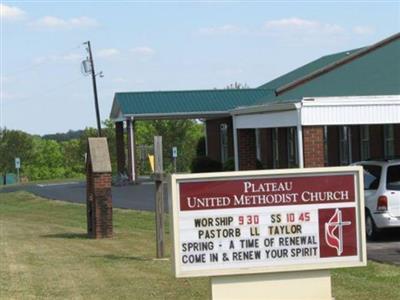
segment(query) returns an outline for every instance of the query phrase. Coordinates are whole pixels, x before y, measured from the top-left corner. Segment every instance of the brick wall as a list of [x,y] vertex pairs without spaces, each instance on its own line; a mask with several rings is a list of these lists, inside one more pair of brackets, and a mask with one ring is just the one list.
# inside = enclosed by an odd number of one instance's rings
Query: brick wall
[[256,142],[255,129],[237,129],[238,144],[239,164],[239,170],[256,170]]
[[351,138],[351,146],[352,162],[360,161],[361,159],[361,143],[360,136],[361,130],[359,125],[354,125],[356,126],[350,126]]
[[126,161],[125,152],[124,137],[124,133],[123,122],[117,122],[115,123],[116,137],[116,145],[117,165],[117,170],[119,173],[123,173],[126,171],[126,167],[125,163]]
[[207,145],[208,156],[214,160],[221,161],[221,153],[220,132],[220,125],[224,123],[228,125],[228,157],[234,157],[233,138],[233,134],[232,117],[227,118],[213,119],[206,120]]
[[288,128],[278,128],[278,139],[279,159],[279,163],[278,168],[288,168],[288,153],[287,134]]
[[380,158],[384,157],[384,150],[383,135],[384,137],[383,130],[383,125],[370,125],[370,157],[373,158]]
[[260,129],[260,134],[261,162],[264,168],[267,169],[272,169],[273,167],[273,163],[272,158],[273,154],[272,149],[272,129],[268,128],[264,128]]
[[339,126],[328,126],[327,134],[328,136],[327,142],[328,152],[328,160],[327,165],[330,166],[339,166],[340,164],[340,152],[339,131]]
[[400,156],[400,124],[395,124],[394,127],[394,136],[395,150],[395,154],[396,156]]
[[323,131],[323,126],[307,126],[303,128],[303,140],[304,166],[307,167],[324,167],[324,154]]

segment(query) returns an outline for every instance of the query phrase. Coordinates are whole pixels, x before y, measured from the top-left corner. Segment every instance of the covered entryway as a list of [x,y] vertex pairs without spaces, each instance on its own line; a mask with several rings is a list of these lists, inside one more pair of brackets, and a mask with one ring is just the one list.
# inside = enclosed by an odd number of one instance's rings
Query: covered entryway
[[[231,90],[224,90],[171,91],[161,92],[140,92],[116,93],[114,99],[110,118],[115,122],[116,126],[117,168],[119,173],[127,173],[132,182],[136,182],[138,177],[136,153],[135,130],[135,122],[140,120],[181,119],[200,119],[205,121],[206,125],[205,131],[207,155],[216,160],[223,161],[229,157],[233,157],[232,120],[230,110],[240,106],[246,106],[264,102],[273,91],[265,89],[245,89]],[[125,135],[127,135],[127,146],[125,142]]]

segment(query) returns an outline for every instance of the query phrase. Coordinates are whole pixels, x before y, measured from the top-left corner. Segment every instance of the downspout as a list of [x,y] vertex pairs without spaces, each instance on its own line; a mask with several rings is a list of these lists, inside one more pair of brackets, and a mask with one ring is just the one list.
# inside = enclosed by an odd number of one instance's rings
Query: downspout
[[237,136],[236,119],[236,115],[232,115],[233,136],[234,150],[234,155],[235,171],[239,171],[239,165],[238,148],[238,140]]
[[298,103],[295,104],[295,105],[297,112],[297,142],[298,148],[297,146],[298,151],[299,167],[300,168],[304,168],[304,162],[303,143],[303,134],[302,129],[301,114],[302,102]]
[[204,129],[205,145],[205,156],[208,156],[208,142],[207,127],[207,120],[204,120]]

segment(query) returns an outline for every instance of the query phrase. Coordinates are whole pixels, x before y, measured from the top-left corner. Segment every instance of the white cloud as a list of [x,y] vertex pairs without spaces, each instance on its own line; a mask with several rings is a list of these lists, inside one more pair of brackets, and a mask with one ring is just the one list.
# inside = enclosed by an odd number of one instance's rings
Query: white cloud
[[117,83],[124,83],[128,82],[128,80],[124,78],[120,77],[118,77],[113,79],[112,78],[112,82]]
[[145,56],[150,56],[156,53],[154,49],[147,46],[139,46],[141,47],[136,47],[131,49],[131,52],[138,55]]
[[99,23],[94,19],[87,17],[83,16],[81,17],[73,18],[68,21],[73,27],[95,27],[99,26]]
[[289,28],[310,28],[314,27],[318,25],[317,22],[303,19],[295,18],[290,18],[288,19],[283,19],[267,21],[265,25],[266,28],[276,29]]
[[2,90],[0,94],[1,94],[1,98],[6,101],[11,101],[20,100],[26,98],[26,95],[25,95],[21,93],[11,93],[4,90]]
[[103,58],[105,58],[119,55],[120,53],[121,52],[117,49],[115,48],[107,48],[105,49],[101,49],[97,51],[97,56]]
[[99,26],[99,23],[94,19],[87,17],[83,16],[69,19],[64,19],[52,16],[46,16],[40,19],[39,19],[31,24],[35,27],[41,28],[58,29],[72,29],[87,28],[91,28]]
[[323,23],[318,21],[312,20],[303,19],[294,17],[295,18],[287,18],[276,20],[271,20],[266,22],[264,28],[267,33],[292,34],[305,34],[309,35],[314,34],[339,34],[345,31],[340,25],[335,24]]
[[226,68],[218,70],[217,71],[216,73],[224,77],[235,77],[240,75],[243,74],[244,70],[242,68],[238,67],[233,67],[229,68]]
[[375,28],[368,26],[354,26],[352,32],[359,35],[371,35],[371,34],[375,33]]
[[259,28],[247,29],[236,25],[230,24],[220,26],[200,28],[197,32],[204,35],[242,34],[249,35],[265,35],[265,34],[282,37],[288,36],[302,38],[309,36],[324,35],[339,35],[345,32],[344,28],[337,24],[324,23],[324,22],[293,17],[294,18],[285,18],[266,21],[263,27]]
[[246,31],[238,26],[230,24],[226,24],[221,26],[209,27],[201,28],[197,31],[201,34],[206,35],[213,35],[230,34],[243,33]]
[[84,59],[84,57],[82,54],[78,53],[70,52],[72,53],[69,53],[61,55],[53,55],[36,57],[33,61],[33,64],[41,64],[49,61],[52,62],[76,62]]
[[13,81],[11,77],[2,75],[0,75],[0,82],[3,84],[8,83]]
[[72,61],[76,62],[74,61],[82,60],[83,58],[82,54],[76,53],[70,53],[65,55],[59,56],[54,56],[52,57],[56,60]]
[[2,20],[11,21],[13,21],[20,20],[24,18],[26,14],[25,11],[24,11],[17,7],[13,6],[9,6],[2,4],[0,4],[0,16]]

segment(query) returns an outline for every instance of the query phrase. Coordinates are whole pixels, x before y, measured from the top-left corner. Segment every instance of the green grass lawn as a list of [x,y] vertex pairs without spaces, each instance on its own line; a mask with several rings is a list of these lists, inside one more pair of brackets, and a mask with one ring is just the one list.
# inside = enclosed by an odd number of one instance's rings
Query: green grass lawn
[[[23,192],[18,193],[0,194],[0,299],[27,299],[36,298],[59,299],[207,299],[209,295],[209,282],[207,278],[184,279],[175,279],[171,273],[171,261],[155,260],[154,213],[114,209],[114,224],[115,238],[103,240],[86,239],[86,211],[83,205],[46,200]],[[337,270],[333,271],[333,294],[337,300],[358,299],[400,299],[400,267],[369,262],[368,267]]]

